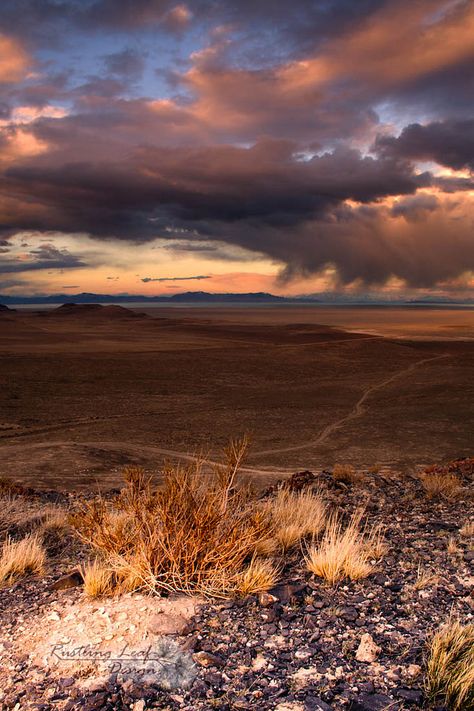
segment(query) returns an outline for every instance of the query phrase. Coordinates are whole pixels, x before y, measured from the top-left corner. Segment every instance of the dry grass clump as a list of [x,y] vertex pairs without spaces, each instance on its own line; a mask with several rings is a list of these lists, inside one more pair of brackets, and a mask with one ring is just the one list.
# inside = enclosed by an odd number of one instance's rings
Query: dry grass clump
[[13,541],[8,538],[3,544],[0,557],[0,585],[7,585],[11,584],[20,578],[28,574],[41,574],[44,569],[46,555],[40,539],[37,535],[29,535],[18,541]]
[[319,543],[312,544],[308,549],[306,556],[306,565],[311,572],[333,585],[346,578],[357,580],[366,577],[376,570],[370,560],[377,554],[382,555],[384,551],[384,544],[382,538],[382,532],[380,526],[360,528],[362,512],[358,511],[350,519],[348,523],[344,528],[340,515],[335,513],[330,516],[322,539]]
[[114,590],[114,584],[113,573],[110,568],[104,567],[97,559],[88,563],[81,568],[81,572],[84,582],[84,591],[87,596],[92,598],[96,598],[110,595]]
[[0,541],[10,538],[17,540],[33,533],[37,534],[48,553],[54,555],[60,553],[70,541],[69,535],[70,531],[67,520],[67,514],[61,507],[25,498],[21,496],[0,496]]
[[363,474],[355,469],[355,467],[349,464],[336,464],[333,469],[332,474],[333,478],[338,481],[348,484],[354,484],[362,482],[364,478]]
[[153,489],[150,481],[140,469],[129,469],[126,473],[126,485],[118,497],[109,502],[100,499],[88,504],[71,520],[80,537],[97,551],[106,566],[113,571],[117,585],[129,589],[144,588],[156,593],[173,591],[227,597],[237,593],[241,584],[241,577],[246,565],[262,542],[270,538],[271,522],[268,515],[252,498],[249,492],[237,486],[236,477],[247,447],[247,441],[233,442],[226,452],[226,465],[214,467],[207,475],[200,463],[168,468],[164,473],[164,483],[160,489]]
[[432,499],[443,498],[441,499],[452,500],[457,499],[462,490],[462,485],[461,481],[456,475],[440,471],[433,471],[427,470],[420,475],[420,479],[428,498]]
[[280,548],[284,551],[291,549],[307,536],[316,537],[324,528],[326,517],[326,507],[319,492],[306,491],[294,492],[287,489],[280,489],[275,496],[267,500],[262,507],[271,520],[273,531],[273,538],[263,542],[263,547],[258,552],[265,553],[264,548],[266,544],[271,552],[272,540],[276,543],[276,548]]
[[39,502],[16,495],[0,495],[0,540],[10,535],[25,535],[34,531],[45,533],[60,529],[64,531],[67,526],[67,519],[65,511],[56,506]]
[[466,522],[461,528],[460,531],[460,535],[465,538],[473,538],[474,536],[474,520]]
[[442,703],[454,711],[472,711],[474,707],[474,624],[464,626],[457,620],[450,620],[433,635],[429,643],[428,650],[426,688],[427,696],[432,703]]
[[419,564],[417,571],[417,576],[415,581],[412,586],[412,589],[416,591],[423,590],[423,589],[437,585],[441,579],[440,575],[434,572],[429,570],[424,570]]
[[279,567],[270,559],[264,559],[254,556],[247,567],[241,575],[238,585],[238,592],[244,596],[264,592],[275,586],[278,582],[280,571]]

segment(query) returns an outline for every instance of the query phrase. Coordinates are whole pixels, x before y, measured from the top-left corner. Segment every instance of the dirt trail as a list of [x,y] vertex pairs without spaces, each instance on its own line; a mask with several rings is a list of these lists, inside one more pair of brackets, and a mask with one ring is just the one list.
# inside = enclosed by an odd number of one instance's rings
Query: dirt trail
[[366,389],[353,408],[348,414],[323,428],[316,438],[301,444],[286,447],[269,449],[256,452],[251,452],[250,458],[261,456],[298,451],[319,445],[328,439],[333,432],[352,420],[360,416],[365,411],[364,404],[372,394],[384,388],[395,381],[409,374],[426,363],[449,357],[449,353],[436,356],[417,361],[406,368],[397,372],[385,380]]
[[[383,381],[371,386],[365,390],[352,409],[344,416],[323,428],[316,438],[302,443],[286,447],[269,449],[250,453],[248,458],[303,450],[320,445],[325,441],[338,429],[347,423],[363,414],[366,401],[375,393],[401,378],[405,377],[424,364],[450,357],[449,353],[422,359],[399,371]],[[222,463],[201,455],[153,446],[127,442],[87,442],[49,441],[42,443],[31,443],[31,447],[39,449],[53,447],[81,446],[97,448],[110,451],[121,448],[146,454],[163,456],[173,459],[191,462],[199,461],[210,466],[215,466]],[[149,413],[123,414],[106,417],[84,418],[73,421],[59,423],[55,425],[24,429],[19,432],[5,432],[0,434],[0,439],[8,439],[12,440],[34,434],[48,433],[70,427],[75,427],[97,421],[149,414]],[[245,466],[240,469],[244,474],[263,476],[267,476],[274,473],[283,476],[291,473],[295,470],[277,467],[257,468],[249,466]],[[24,451],[24,444],[6,444],[3,448],[11,451],[16,448],[20,451]]]

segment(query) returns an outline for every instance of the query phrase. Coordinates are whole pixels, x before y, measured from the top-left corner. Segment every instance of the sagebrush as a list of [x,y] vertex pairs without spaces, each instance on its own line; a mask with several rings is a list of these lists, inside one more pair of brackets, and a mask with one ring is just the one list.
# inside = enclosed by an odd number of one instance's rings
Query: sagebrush
[[135,468],[125,470],[126,485],[118,496],[110,502],[100,498],[85,505],[71,520],[81,538],[96,550],[106,567],[113,571],[116,587],[129,590],[144,588],[155,593],[176,591],[226,597],[239,592],[244,570],[258,549],[273,533],[271,517],[245,487],[238,485],[237,474],[247,448],[247,440],[231,442],[226,451],[225,464],[206,472],[199,461],[186,466],[168,467],[164,472],[163,486],[156,488],[142,470]]

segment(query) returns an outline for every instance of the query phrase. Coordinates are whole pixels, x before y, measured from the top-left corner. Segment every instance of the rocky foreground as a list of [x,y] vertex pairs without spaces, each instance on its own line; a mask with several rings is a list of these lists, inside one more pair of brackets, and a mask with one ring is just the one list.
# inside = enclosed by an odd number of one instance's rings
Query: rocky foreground
[[[268,592],[238,600],[211,601],[175,596],[159,598],[131,592],[119,598],[85,599],[80,573],[71,573],[86,554],[80,544],[68,539],[51,541],[49,571],[43,578],[28,578],[0,591],[0,709],[134,709],[272,709],[280,711],[347,709],[362,711],[443,708],[428,705],[424,692],[427,636],[452,614],[466,623],[473,621],[473,521],[472,476],[461,469],[464,485],[462,497],[455,500],[429,499],[417,476],[372,473],[351,482],[338,481],[330,472],[296,477],[294,487],[317,487],[331,505],[350,513],[364,504],[368,521],[383,524],[387,549],[381,563],[367,579],[331,586],[307,572],[300,549],[285,557],[280,585]],[[28,498],[48,504],[53,495],[28,492]],[[57,496],[61,503],[69,505],[74,496]]]

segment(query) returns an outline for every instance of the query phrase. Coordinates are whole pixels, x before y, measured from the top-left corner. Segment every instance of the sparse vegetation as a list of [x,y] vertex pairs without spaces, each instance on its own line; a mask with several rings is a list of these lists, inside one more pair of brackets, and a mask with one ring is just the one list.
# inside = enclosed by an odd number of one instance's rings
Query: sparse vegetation
[[132,589],[140,587],[156,593],[174,591],[226,597],[237,593],[240,587],[243,571],[260,544],[271,537],[272,523],[268,513],[259,506],[246,489],[239,487],[236,480],[238,471],[247,447],[247,440],[231,443],[226,452],[226,465],[214,467],[210,473],[204,472],[201,463],[194,463],[186,467],[169,467],[164,473],[164,483],[160,489],[154,489],[149,478],[139,469],[126,470],[126,485],[118,497],[110,502],[99,499],[85,505],[71,521],[83,541],[93,547],[104,560],[104,564],[113,571],[117,585]]
[[332,473],[333,478],[338,481],[348,484],[354,484],[362,482],[364,478],[363,474],[355,469],[355,467],[349,464],[339,464],[339,463],[334,466]]
[[345,527],[339,514],[334,513],[329,517],[325,531],[321,541],[310,546],[306,555],[306,565],[311,572],[327,581],[331,585],[335,584],[347,577],[353,580],[364,578],[374,572],[374,566],[371,561],[375,551],[382,551],[382,532],[380,527],[360,528],[362,513],[359,511],[354,514]]
[[474,707],[474,624],[464,626],[457,620],[450,620],[433,635],[429,643],[427,665],[426,691],[429,699],[432,703],[444,703],[451,711],[472,711]]
[[266,591],[273,587],[277,584],[280,571],[277,565],[271,559],[264,559],[254,556],[247,567],[241,575],[238,587],[239,593],[244,596]]
[[7,585],[11,584],[20,578],[28,574],[34,574],[38,575],[43,572],[46,558],[45,551],[38,535],[29,535],[18,541],[14,541],[8,538],[3,544],[0,560],[0,585]]
[[[319,492],[306,491],[292,492],[287,489],[282,489],[264,504],[264,509],[268,514],[272,522],[273,534],[276,545],[284,551],[291,549],[307,536],[315,537],[324,529],[326,514],[326,507]],[[271,551],[271,544],[267,541],[266,543]]]
[[114,589],[113,572],[108,568],[103,565],[96,559],[92,562],[89,562],[81,568],[81,572],[84,582],[84,592],[89,597],[95,598],[110,595]]
[[36,534],[49,554],[54,554],[63,549],[68,542],[68,526],[66,512],[60,507],[18,495],[12,496],[11,495],[0,496],[0,542],[8,537],[17,540],[30,534]]
[[418,591],[435,585],[439,583],[440,579],[439,574],[429,570],[425,570],[419,565],[417,572],[417,576],[415,581],[412,586],[412,590]]
[[460,535],[465,538],[473,538],[474,536],[474,519],[473,521],[469,521],[464,524],[461,528],[460,531]]
[[431,499],[439,499],[454,500],[460,495],[462,488],[461,480],[456,475],[442,471],[433,470],[427,470],[420,475],[420,479],[427,496]]

